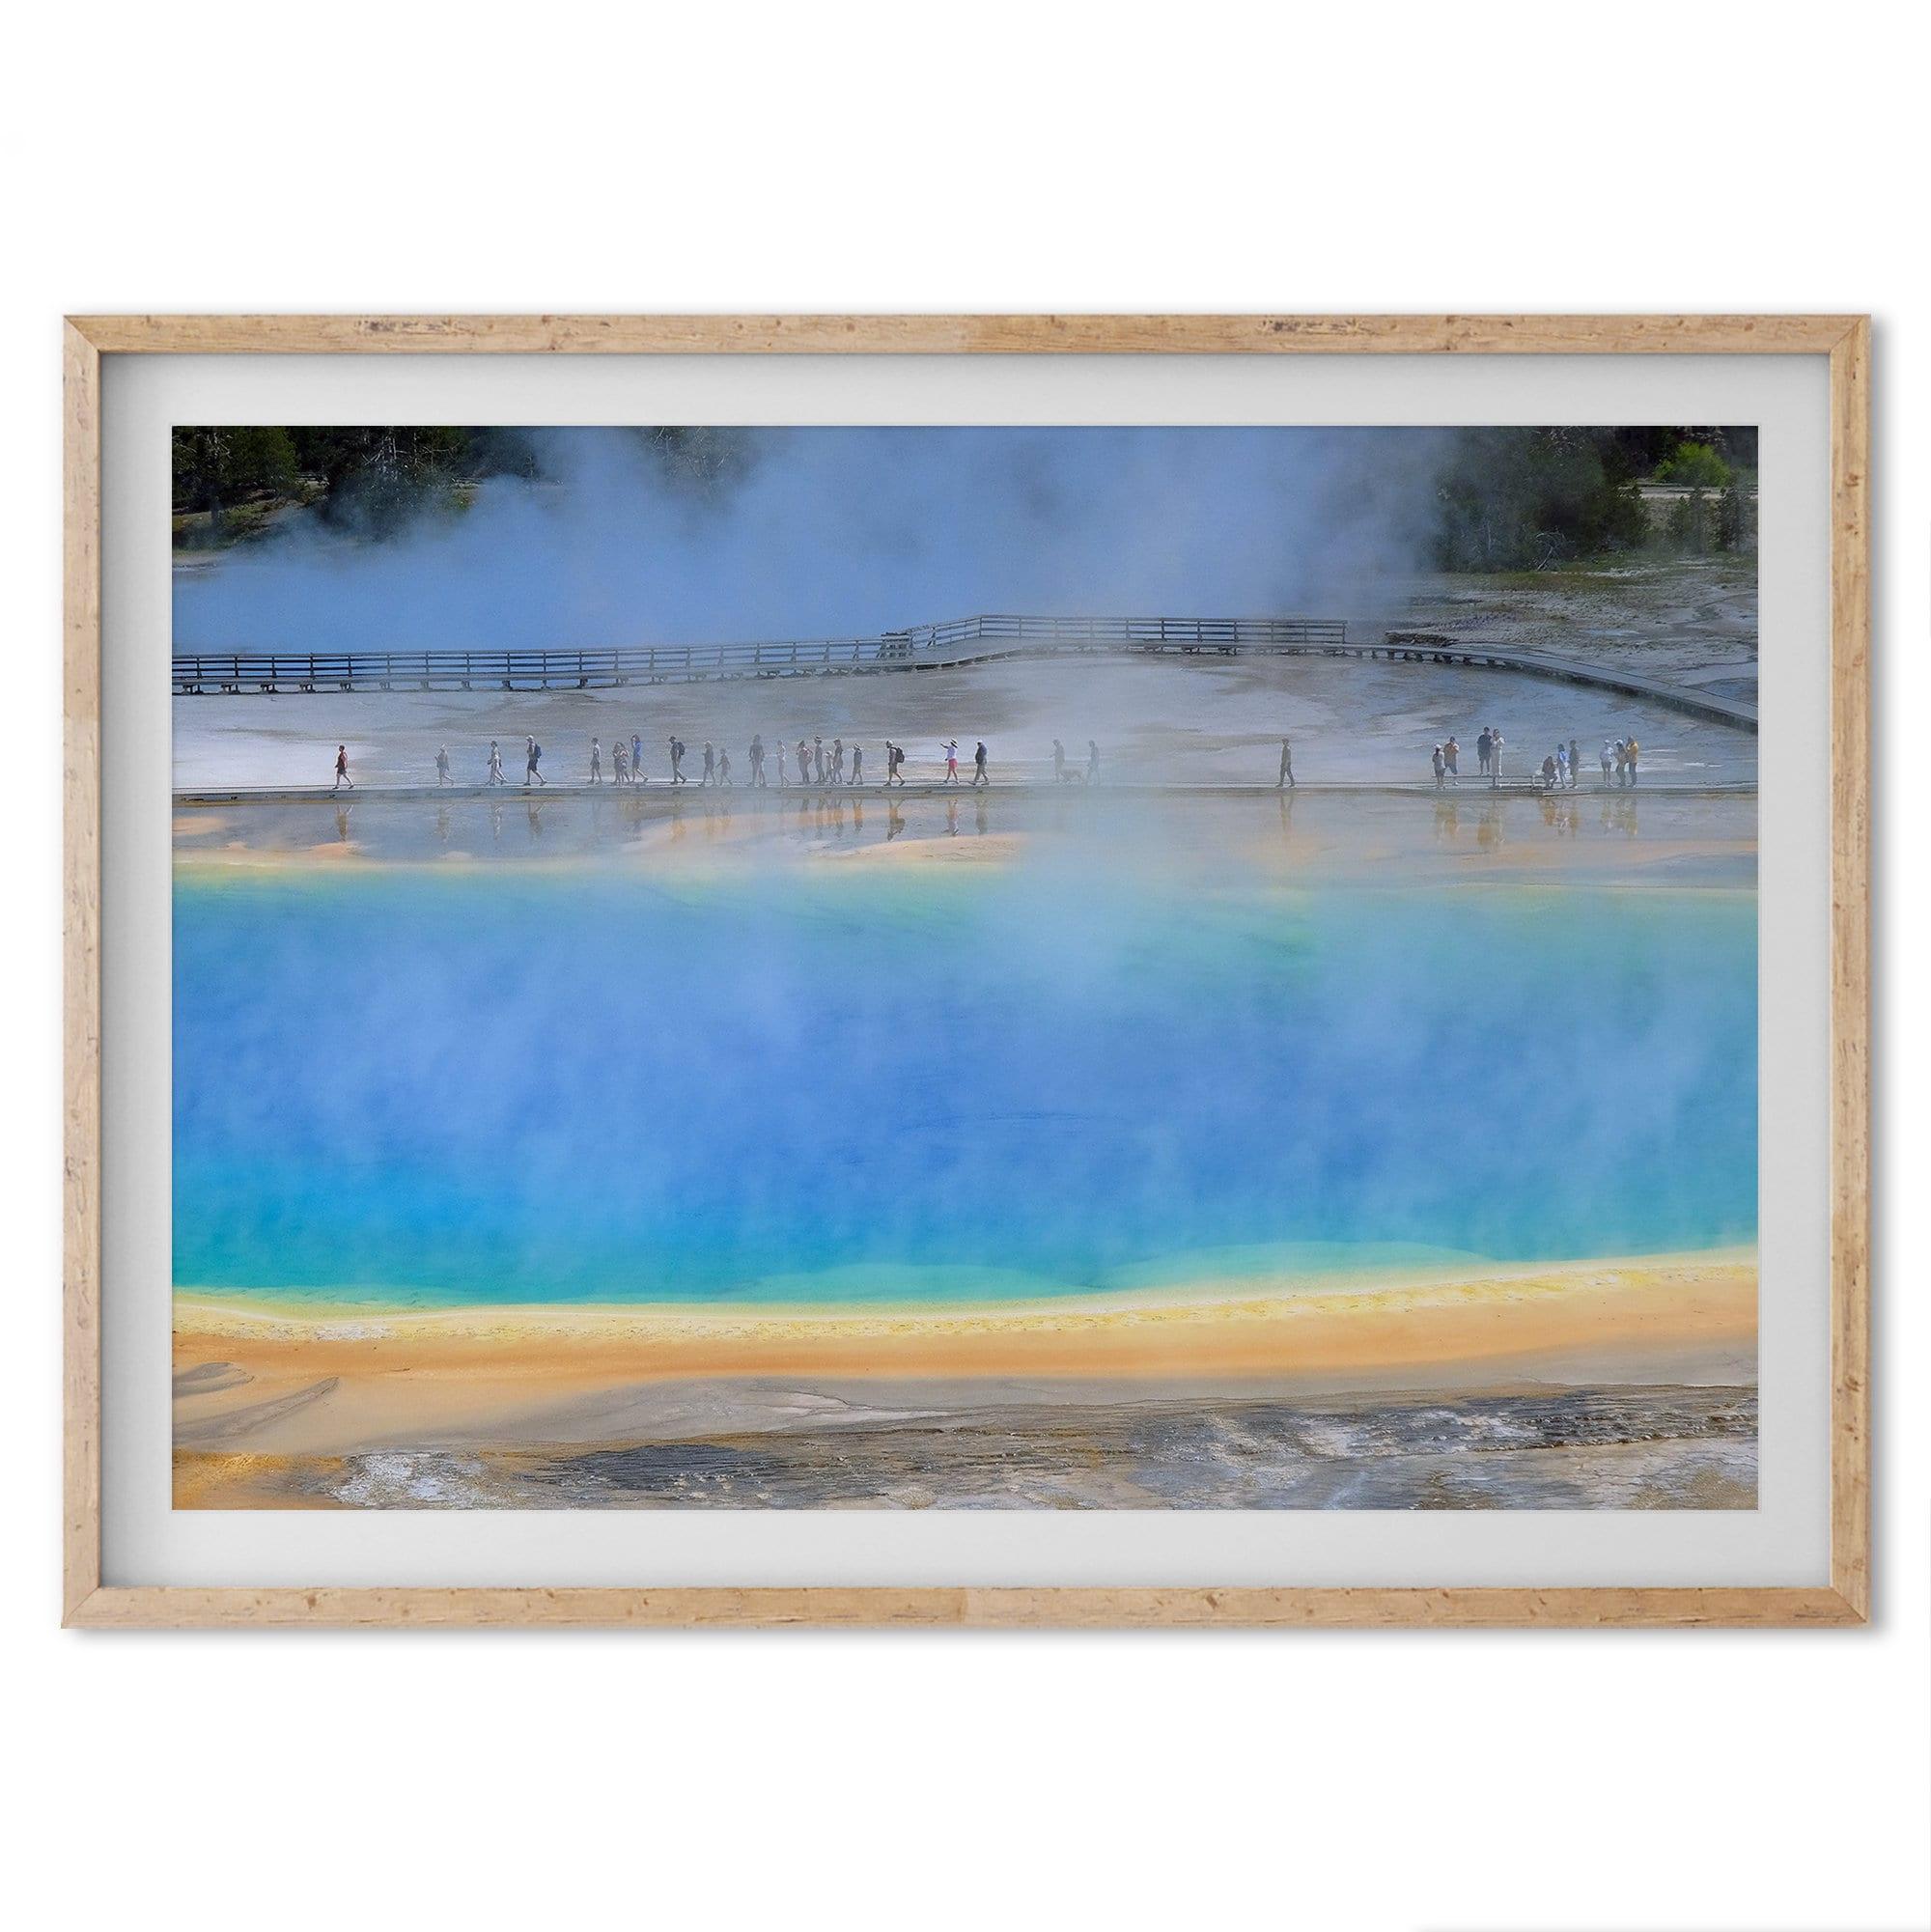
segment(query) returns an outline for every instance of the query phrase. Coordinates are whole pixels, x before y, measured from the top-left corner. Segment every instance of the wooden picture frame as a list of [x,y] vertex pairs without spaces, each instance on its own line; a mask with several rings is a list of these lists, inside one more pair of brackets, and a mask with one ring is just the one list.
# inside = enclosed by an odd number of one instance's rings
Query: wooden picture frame
[[[81,1627],[597,1625],[1855,1626],[1869,1617],[1869,1247],[1868,319],[1860,317],[88,317],[65,324],[65,1622]],[[1815,1587],[188,1588],[101,1582],[100,691],[101,358],[125,354],[1773,354],[1827,357],[1831,376],[1830,1579]]]

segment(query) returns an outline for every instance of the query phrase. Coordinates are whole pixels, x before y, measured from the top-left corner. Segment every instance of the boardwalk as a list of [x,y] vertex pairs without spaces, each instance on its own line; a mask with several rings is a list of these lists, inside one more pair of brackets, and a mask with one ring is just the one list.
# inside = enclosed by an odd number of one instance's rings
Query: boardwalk
[[1350,638],[1344,621],[1295,618],[1107,618],[985,614],[952,622],[855,638],[496,651],[436,650],[299,654],[280,653],[177,654],[172,661],[175,695],[378,690],[512,691],[609,688],[714,679],[937,670],[1010,658],[1182,655],[1315,657],[1465,666],[1537,676],[1646,699],[1685,714],[1754,733],[1758,717],[1752,705],[1597,662],[1435,632],[1390,631],[1376,639]]
[[1013,781],[974,791],[968,782],[919,781],[885,789],[882,784],[776,787],[672,785],[659,778],[639,786],[551,782],[531,789],[515,782],[500,786],[367,785],[336,792],[329,787],[193,789],[174,792],[175,804],[191,807],[247,804],[447,802],[476,800],[583,801],[675,807],[771,809],[826,802],[989,799],[1055,800],[1069,805],[1134,800],[1253,800],[1343,795],[1420,797],[1472,804],[1516,796],[1552,799],[1754,797],[1754,783],[1688,785],[1645,781],[1634,788],[1606,787],[1593,780],[1578,788],[1550,790],[1526,776],[1492,788],[1485,779],[1466,774],[1462,785],[1438,788],[1431,782],[1305,782],[1284,791],[1271,783],[1178,785],[1099,784],[1090,788],[1045,779]]
[[1618,666],[1583,661],[1554,654],[1492,645],[1438,632],[1387,632],[1379,646],[1347,646],[1347,655],[1399,661],[1495,668],[1637,696],[1706,720],[1725,724],[1754,734],[1759,729],[1756,706],[1711,692],[1645,677]]
[[1329,620],[1066,618],[993,614],[863,637],[530,650],[367,651],[343,654],[185,654],[173,658],[176,695],[219,691],[340,690],[378,688],[537,690],[606,687],[731,677],[943,669],[1012,658],[1106,654],[1217,653],[1247,656],[1319,652],[1346,645],[1346,624]]

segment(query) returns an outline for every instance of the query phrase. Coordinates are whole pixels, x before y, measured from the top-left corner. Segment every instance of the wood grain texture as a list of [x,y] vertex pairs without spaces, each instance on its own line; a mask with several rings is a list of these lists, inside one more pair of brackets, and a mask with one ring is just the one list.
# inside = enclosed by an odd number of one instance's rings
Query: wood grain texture
[[1861,1622],[1861,1613],[1832,1588],[1297,1588],[1206,1587],[866,1588],[822,1587],[216,1589],[103,1588],[79,1606],[70,1622],[97,1628],[205,1627],[234,1625],[452,1628],[516,1625],[634,1627],[782,1627],[1125,1628],[1161,1626],[1235,1628],[1749,1627],[1821,1627]]
[[[64,1621],[88,1628],[264,1626],[1826,1627],[1867,1621],[1869,1611],[1869,785],[1868,324],[1866,318],[1795,317],[115,317],[70,319],[66,336]],[[102,353],[1824,353],[1830,357],[1833,444],[1832,1028],[1832,1583],[1814,1588],[916,1588],[316,1589],[103,1587],[100,1582],[99,359]]]
[[100,352],[181,353],[1829,353],[1856,320],[1839,316],[1302,316],[922,315],[802,316],[123,316],[75,317],[73,323]]
[[64,1021],[63,1100],[65,1321],[64,1325],[63,1592],[69,1615],[98,1589],[100,1477],[99,1219],[99,729],[100,708],[99,572],[99,355],[79,330],[64,330]]
[[1832,351],[1832,937],[1831,940],[1832,1137],[1832,1581],[1862,1617],[1870,1605],[1869,1229],[1870,981],[1869,766],[1869,322],[1860,319]]

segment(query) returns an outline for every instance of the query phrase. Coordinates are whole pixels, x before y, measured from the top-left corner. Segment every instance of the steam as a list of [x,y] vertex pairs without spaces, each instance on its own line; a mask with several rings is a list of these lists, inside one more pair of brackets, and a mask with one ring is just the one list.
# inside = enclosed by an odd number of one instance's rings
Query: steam
[[[1134,850],[1084,868],[1076,898],[1050,865],[981,874],[783,874],[663,889],[611,874],[378,871],[188,883],[176,900],[176,1279],[185,1285],[437,1300],[905,1299],[1093,1287],[1117,1268],[1166,1266],[1175,1279],[1230,1246],[1413,1245],[1503,1257],[1612,1254],[1749,1240],[1755,1228],[1755,907],[1730,895],[1322,890],[1296,896],[1150,882]],[[379,960],[343,997],[344,961]]]
[[[1744,1238],[1755,1227],[1755,908],[1741,896],[1404,889],[1385,860],[1338,886],[1253,872],[1255,821],[1120,809],[1047,784],[1019,864],[951,872],[813,868],[774,838],[742,868],[379,868],[178,887],[175,934],[176,1273],[184,1284],[472,1298],[758,1298],[759,1283],[858,1270],[903,1296],[937,1270],[981,1293],[1007,1274],[1088,1287],[1112,1271],[1242,1246],[1400,1242],[1504,1255],[1618,1251]],[[1349,615],[1422,564],[1435,512],[1438,432],[1292,429],[848,429],[710,432],[699,445],[590,429],[532,432],[539,474],[486,481],[465,508],[373,542],[307,518],[177,577],[179,648],[501,647],[858,634],[980,612]],[[553,694],[357,694],[266,706],[281,756],[301,760],[380,717],[420,781],[447,716],[474,771],[485,735],[549,714],[576,740],[627,727],[704,738],[919,735],[931,760],[935,704],[993,740],[998,780],[1092,731],[1113,758],[1151,716],[1192,776],[1225,744],[1270,780],[1283,692],[1208,710],[1197,666],[1107,663],[1016,696],[1001,672]],[[253,700],[203,699],[180,712],[213,742],[258,712]],[[546,840],[620,801],[566,802]],[[872,797],[873,842],[897,808]]]
[[1072,614],[1327,615],[1421,566],[1434,508],[1431,481],[1442,433],[1419,430],[1152,428],[824,429],[709,431],[672,444],[614,428],[529,431],[541,475],[489,478],[458,512],[425,518],[386,543],[351,537],[302,512],[270,536],[176,578],[178,650],[558,646],[865,634],[990,610]]

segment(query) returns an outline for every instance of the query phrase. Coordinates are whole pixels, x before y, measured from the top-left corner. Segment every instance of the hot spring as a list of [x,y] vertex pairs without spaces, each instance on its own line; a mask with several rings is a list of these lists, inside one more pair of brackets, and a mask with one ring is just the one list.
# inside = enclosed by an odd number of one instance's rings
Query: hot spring
[[1315,1274],[1473,1255],[1505,1262],[1663,1251],[1750,1242],[1756,1231],[1756,905],[1753,893],[1673,887],[1148,879],[1124,862],[1057,870],[774,867],[679,880],[597,865],[516,870],[391,866],[178,875],[175,905],[175,1282],[197,1291],[380,1303],[965,1302],[1085,1293],[1273,1268]]

